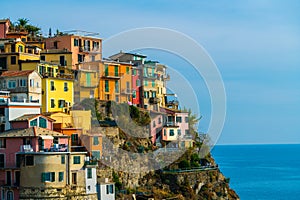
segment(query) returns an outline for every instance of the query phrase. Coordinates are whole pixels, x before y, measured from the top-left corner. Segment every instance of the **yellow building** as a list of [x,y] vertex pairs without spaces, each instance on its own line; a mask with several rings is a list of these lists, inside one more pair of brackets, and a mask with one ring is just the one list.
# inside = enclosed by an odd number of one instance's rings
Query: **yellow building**
[[35,46],[27,46],[24,42],[19,39],[6,39],[8,40],[0,41],[0,71],[5,71],[7,70],[12,71],[16,71],[21,70],[20,67],[20,63],[27,61],[37,61],[41,58],[39,54],[41,49]]
[[72,52],[66,49],[46,49],[42,51],[41,50],[40,57],[41,61],[43,61],[58,65],[63,66],[69,69],[72,69]]
[[34,69],[39,72],[42,77],[42,112],[69,112],[69,108],[73,105],[73,89],[74,77],[70,70],[60,66],[49,63],[43,62],[33,63],[35,62],[28,62],[21,65],[22,70],[29,70]]
[[166,66],[162,64],[158,63],[157,63],[155,71],[157,78],[155,81],[155,84],[157,88],[156,97],[158,98],[159,106],[161,107],[165,107],[165,96],[167,93],[166,85],[166,81],[169,80],[169,75],[167,75],[166,70]]
[[100,78],[98,90],[99,94],[98,95],[100,100],[111,100],[116,102],[119,103],[131,102],[132,94],[131,67],[132,67],[131,63],[119,62],[114,61],[106,59],[104,59],[103,62],[103,66],[101,69],[100,74]]
[[98,98],[98,94],[99,74],[99,70],[101,66],[101,62],[94,61],[96,62],[87,62],[79,64],[76,67],[75,75],[74,90],[74,103],[78,103],[85,99],[90,98]]

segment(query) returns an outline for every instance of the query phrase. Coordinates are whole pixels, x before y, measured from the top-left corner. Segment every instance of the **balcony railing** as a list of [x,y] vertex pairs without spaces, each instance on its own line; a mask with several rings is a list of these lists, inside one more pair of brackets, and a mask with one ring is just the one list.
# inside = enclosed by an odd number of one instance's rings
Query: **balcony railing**
[[102,74],[102,77],[111,78],[115,78],[119,79],[120,78],[122,74],[113,72],[106,72]]
[[150,105],[151,104],[155,104],[160,103],[160,99],[155,97],[150,97],[149,100]]
[[20,148],[20,152],[33,152],[33,147],[32,149],[31,145],[21,145]]

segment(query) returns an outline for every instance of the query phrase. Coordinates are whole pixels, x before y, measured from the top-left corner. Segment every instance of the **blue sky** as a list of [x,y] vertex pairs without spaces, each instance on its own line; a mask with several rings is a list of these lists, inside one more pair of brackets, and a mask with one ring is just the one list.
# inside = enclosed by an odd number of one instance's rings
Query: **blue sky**
[[[54,32],[57,28],[62,31],[77,29],[98,32],[103,39],[108,38],[115,34],[129,29],[145,27],[160,27],[173,29],[188,35],[194,39],[206,49],[218,67],[223,78],[227,95],[227,116],[224,128],[218,144],[257,143],[300,143],[300,137],[300,55],[300,4],[297,0],[277,1],[264,0],[240,1],[235,0],[229,1],[185,1],[181,0],[123,1],[60,1],[54,0],[46,2],[28,1],[9,1],[1,2],[1,18],[10,17],[13,21],[21,17],[29,18],[32,24],[40,26],[47,35],[50,26]],[[206,130],[209,122],[210,114],[209,97],[204,84],[200,79],[199,87],[203,88],[203,93],[198,95],[200,102],[200,108],[203,119],[199,129]],[[189,64],[166,53],[151,51],[144,51],[151,57],[173,67],[183,67]]]

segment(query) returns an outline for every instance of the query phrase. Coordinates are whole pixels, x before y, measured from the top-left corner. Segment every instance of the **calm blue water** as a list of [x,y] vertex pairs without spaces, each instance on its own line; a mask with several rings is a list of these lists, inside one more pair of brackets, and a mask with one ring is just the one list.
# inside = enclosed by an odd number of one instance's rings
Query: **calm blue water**
[[215,146],[212,152],[212,154],[219,166],[222,172],[225,176],[230,178],[230,187],[236,191],[242,200],[267,200],[282,199],[293,200],[291,199],[300,200],[300,145],[229,145],[227,146]]

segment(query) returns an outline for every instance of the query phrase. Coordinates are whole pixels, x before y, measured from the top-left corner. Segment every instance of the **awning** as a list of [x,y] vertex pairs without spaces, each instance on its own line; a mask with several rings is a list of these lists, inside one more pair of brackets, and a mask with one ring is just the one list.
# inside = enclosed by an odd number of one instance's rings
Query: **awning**
[[42,138],[43,140],[48,139],[54,139],[54,137],[52,136],[42,135],[38,137]]

